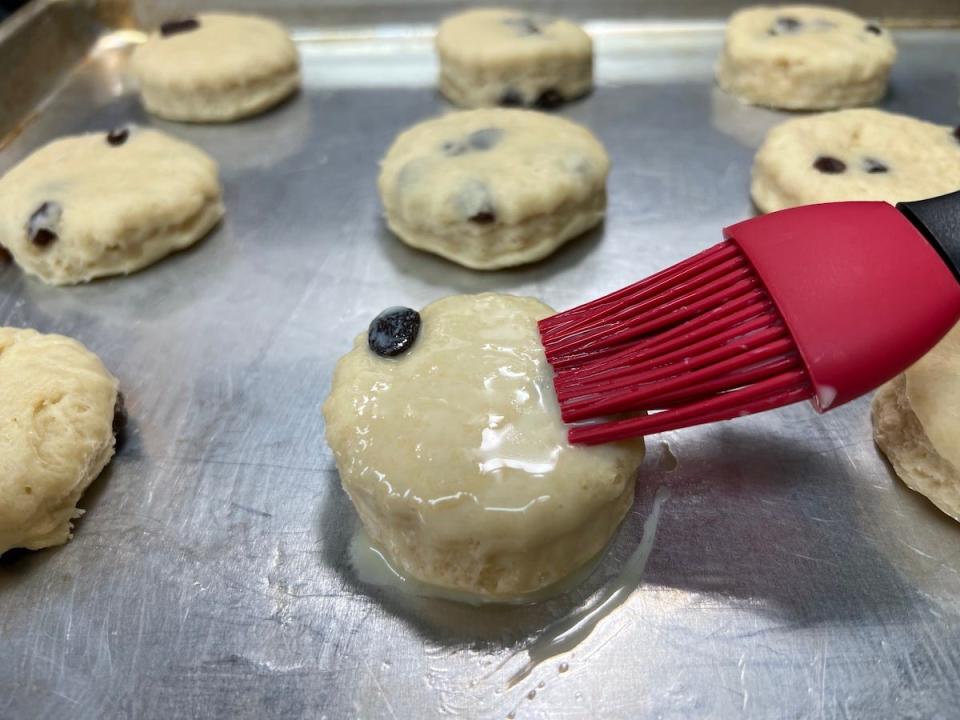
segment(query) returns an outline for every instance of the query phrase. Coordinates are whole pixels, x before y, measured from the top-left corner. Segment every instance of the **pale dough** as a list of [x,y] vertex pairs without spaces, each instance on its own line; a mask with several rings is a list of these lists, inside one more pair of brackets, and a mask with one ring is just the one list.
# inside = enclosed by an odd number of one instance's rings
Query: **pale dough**
[[849,12],[816,5],[752,6],[738,11],[730,18],[726,30],[725,43],[717,70],[717,79],[723,89],[752,104],[795,110],[827,109],[869,104],[878,100],[885,94],[890,69],[896,57],[896,49],[888,31]]
[[34,330],[0,327],[0,553],[13,548],[38,549],[67,542],[71,538],[72,521],[84,513],[76,507],[81,495],[114,455],[114,415],[118,402],[118,381],[107,371],[99,359],[76,341],[60,335],[42,335]]
[[954,129],[905,116],[872,109],[852,109],[791,119],[771,129],[754,159],[751,189],[753,200],[761,211],[768,212],[804,204],[850,200],[882,200],[893,203],[937,196],[960,188],[960,141]]
[[882,387],[875,397],[873,405],[873,420],[875,439],[900,477],[910,488],[925,495],[941,510],[955,519],[960,520],[960,326],[957,326],[930,352],[904,373]]
[[610,162],[602,144],[586,129],[562,118],[524,110],[487,109],[457,112],[423,122],[400,134],[383,159],[378,187],[389,227],[408,245],[427,250],[474,269],[496,269],[538,260],[602,221],[606,205],[605,184]]
[[224,212],[216,162],[199,149],[157,131],[129,126],[106,133],[95,133],[58,139],[33,153],[0,179],[0,243],[7,248],[24,271],[54,285],[74,284],[109,275],[131,273],[199,240],[219,221]]
[[484,294],[449,297],[424,307],[419,337],[405,353],[387,358],[372,353],[365,333],[335,367],[332,390],[323,407],[327,435],[344,487],[356,507],[366,531],[397,568],[427,583],[489,597],[515,596],[548,586],[580,567],[605,546],[633,501],[635,472],[643,456],[642,439],[590,447],[569,445],[553,392],[552,375],[541,345],[535,321],[553,313],[549,307],[533,299],[506,295]]
[[[171,120],[199,122],[226,122],[257,114],[275,105],[299,88],[299,59],[296,47],[285,29],[273,21],[256,16],[215,13],[202,13],[193,18],[164,24],[134,51],[132,69],[138,81],[143,104],[150,113]],[[165,26],[172,28],[172,32],[164,33]]]
[[487,8],[470,10],[448,18],[441,23],[436,39],[440,70],[439,85],[442,93],[455,104],[468,108],[500,105],[529,106],[548,109],[586,93],[592,88],[592,40],[580,27],[570,21],[516,10]]

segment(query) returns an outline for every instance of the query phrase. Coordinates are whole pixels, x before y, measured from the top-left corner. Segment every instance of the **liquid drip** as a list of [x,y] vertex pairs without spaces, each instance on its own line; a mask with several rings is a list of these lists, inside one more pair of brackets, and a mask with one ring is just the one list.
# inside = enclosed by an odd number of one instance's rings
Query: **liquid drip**
[[669,496],[669,489],[662,485],[656,493],[650,514],[645,522],[641,542],[628,559],[623,569],[615,579],[606,585],[596,601],[549,626],[525,649],[528,655],[528,662],[508,680],[508,689],[513,687],[531,674],[536,667],[562,653],[569,652],[589,636],[601,620],[609,615],[626,600],[639,586],[654,544],[662,506]]

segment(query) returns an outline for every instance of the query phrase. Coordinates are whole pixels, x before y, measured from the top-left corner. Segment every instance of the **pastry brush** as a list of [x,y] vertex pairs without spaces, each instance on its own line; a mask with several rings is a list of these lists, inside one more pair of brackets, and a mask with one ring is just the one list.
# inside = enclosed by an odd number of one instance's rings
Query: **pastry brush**
[[839,202],[803,206],[756,217],[725,228],[721,243],[648,278],[606,296],[541,320],[539,328],[562,414],[572,443],[595,444],[734,418],[810,399],[817,412],[825,412],[880,386],[923,356],[960,318],[960,191],[943,196],[894,206],[884,202]]

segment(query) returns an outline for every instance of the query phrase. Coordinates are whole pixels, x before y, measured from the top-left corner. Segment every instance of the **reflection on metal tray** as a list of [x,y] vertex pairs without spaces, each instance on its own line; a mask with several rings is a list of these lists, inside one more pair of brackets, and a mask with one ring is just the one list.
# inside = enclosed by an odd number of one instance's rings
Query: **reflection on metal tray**
[[[404,246],[384,231],[374,184],[378,159],[399,129],[448,108],[433,89],[434,64],[422,3],[415,13],[395,4],[389,24],[335,28],[301,13],[297,33],[306,81],[301,95],[265,116],[227,126],[180,125],[151,119],[140,110],[127,73],[128,45],[138,34],[106,29],[120,16],[84,15],[85,4],[35,3],[0,29],[0,61],[28,45],[14,72],[0,74],[1,173],[53,136],[135,122],[151,124],[206,149],[221,162],[228,216],[209,239],[138,274],[73,288],[46,287],[9,266],[0,271],[0,322],[74,335],[92,348],[121,379],[131,417],[129,444],[85,496],[75,539],[66,547],[4,558],[0,565],[0,718],[508,717],[951,717],[960,691],[960,530],[892,477],[871,442],[866,400],[819,418],[805,406],[651,439],[635,506],[609,551],[586,582],[568,596],[534,606],[477,608],[362,587],[350,570],[348,549],[356,522],[323,439],[321,408],[334,362],[379,309],[399,303],[417,307],[446,294],[492,290],[531,294],[562,308],[639,278],[718,240],[721,227],[751,214],[747,191],[752,152],[780,114],[739,104],[713,87],[711,68],[722,38],[720,23],[590,21],[597,40],[599,88],[562,113],[594,129],[614,158],[607,223],[542,263],[498,273],[470,272]],[[901,53],[885,107],[946,124],[958,119],[960,33],[949,30],[898,30]],[[659,488],[667,488],[642,585],[572,650],[539,665],[511,687],[533,637],[598,594],[635,553]]]

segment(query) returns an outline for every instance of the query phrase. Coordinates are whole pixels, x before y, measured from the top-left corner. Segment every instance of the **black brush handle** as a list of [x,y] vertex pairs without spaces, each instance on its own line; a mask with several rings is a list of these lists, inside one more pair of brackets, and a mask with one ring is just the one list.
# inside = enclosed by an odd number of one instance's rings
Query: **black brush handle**
[[960,283],[960,190],[936,197],[917,201],[898,203],[896,206],[927,239],[952,271]]

